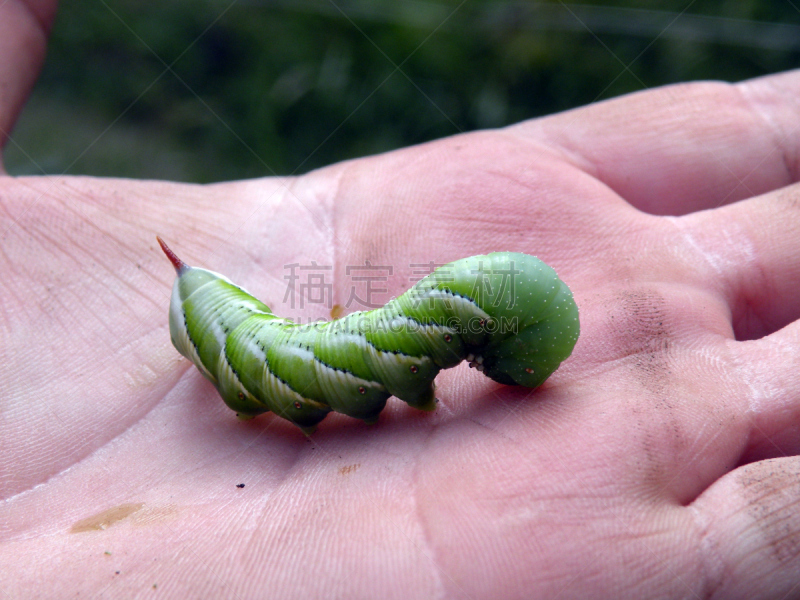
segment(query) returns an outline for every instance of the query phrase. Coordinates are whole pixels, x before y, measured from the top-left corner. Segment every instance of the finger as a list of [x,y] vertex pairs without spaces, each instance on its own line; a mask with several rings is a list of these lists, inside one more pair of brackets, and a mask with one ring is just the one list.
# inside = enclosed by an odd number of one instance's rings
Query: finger
[[800,454],[800,320],[760,340],[745,342],[732,342],[734,349],[732,371],[744,386],[745,406],[745,425],[748,429],[747,443],[738,462],[742,464],[756,460]]
[[12,128],[33,86],[45,56],[46,40],[55,13],[57,2],[53,0],[8,0],[0,3],[0,149],[5,147]]
[[697,518],[701,538],[698,545],[702,552],[708,575],[704,597],[710,598],[745,599],[772,598],[797,598],[800,590],[797,574],[800,570],[800,513],[797,509],[800,501],[800,457],[791,457],[758,462],[741,467],[723,477],[716,482],[689,506]]
[[715,285],[730,307],[733,330],[737,340],[757,339],[774,332],[800,318],[800,196],[800,185],[794,185],[778,191],[712,211],[692,215],[674,221],[680,230],[681,241],[693,251],[693,259],[709,285]]
[[648,213],[678,215],[729,203],[776,189],[798,180],[800,158],[797,114],[800,110],[800,69],[733,85],[717,82],[690,83],[654,89],[514,126],[510,130],[560,147],[581,168],[600,179],[634,206]]
[[[672,220],[679,230],[680,242],[667,244],[692,249],[691,260],[697,264],[695,276],[728,306],[735,340],[726,340],[729,360],[724,370],[736,397],[741,399],[740,421],[743,443],[734,464],[800,453],[800,291],[800,183],[780,190],[711,211],[707,211]],[[703,324],[710,329],[713,320],[705,317]]]

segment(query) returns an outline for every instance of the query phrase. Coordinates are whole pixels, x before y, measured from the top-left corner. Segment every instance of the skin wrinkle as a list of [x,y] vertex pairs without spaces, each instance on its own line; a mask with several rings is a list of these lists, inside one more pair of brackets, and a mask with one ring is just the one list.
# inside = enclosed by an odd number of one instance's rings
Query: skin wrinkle
[[[297,177],[289,177],[277,176],[275,177],[264,178],[265,181],[273,184],[271,190],[267,195],[247,216],[242,219],[242,225],[231,233],[229,238],[236,234],[243,225],[247,223],[258,213],[263,209],[274,210],[279,204],[285,200],[287,193],[294,195],[293,191],[296,186]],[[222,189],[247,183],[262,181],[260,179],[241,182],[226,182],[206,184],[202,185],[202,190],[212,191],[217,187]],[[261,258],[257,253],[249,254],[249,248],[244,250],[255,262],[259,262]],[[212,252],[211,256],[217,256],[217,252]]]
[[[294,496],[294,485],[300,477],[294,479],[301,457],[313,456],[311,452],[318,450],[329,456],[333,455],[317,440],[310,446],[297,447],[293,462],[285,468],[281,479],[275,483],[268,495],[259,503],[261,514],[255,519],[265,525],[261,527],[256,527],[251,530],[247,546],[258,549],[261,545],[260,540],[265,529],[269,529],[272,519],[270,511],[272,507],[269,500],[282,494],[289,496]],[[259,434],[253,441],[251,445],[261,438],[278,419],[273,419]]]
[[[774,150],[780,152],[787,176],[786,184],[797,182],[800,175],[800,154],[790,158],[786,143],[800,127],[795,127],[791,132],[784,134],[768,111],[764,111],[759,101],[753,97],[753,90],[754,86],[764,85],[764,81],[756,80],[752,82],[746,82],[732,86],[738,91],[739,95],[750,111],[755,115],[773,132]],[[770,155],[766,155],[762,162],[766,161]]]
[[[17,496],[21,493],[45,484],[62,473],[66,473],[75,466],[79,464],[88,458],[118,437],[122,435],[130,428],[146,416],[152,410],[159,404],[157,403],[151,403],[149,408],[135,420],[133,424],[127,426],[120,430],[113,436],[108,438],[89,452],[78,456],[74,462],[70,462],[65,468],[46,474],[44,478],[30,487],[3,500],[9,500]],[[104,326],[109,333],[108,340],[110,352],[104,364],[114,363],[118,360],[116,356],[125,355],[128,351],[128,345],[121,349],[113,344],[116,333],[109,328],[102,319],[96,319],[100,325]],[[105,433],[84,440],[83,443],[73,450],[70,454],[73,460],[77,451],[91,446],[94,441],[104,437]],[[106,429],[106,431],[113,431],[115,423],[113,420]],[[54,301],[63,302],[59,297]],[[65,328],[70,329],[69,325],[65,325]],[[65,311],[65,315],[70,313]],[[62,321],[59,318],[57,322]]]
[[748,243],[743,235],[736,244],[731,239],[731,247],[737,247],[745,253],[745,257],[738,266],[730,265],[730,271],[737,269],[741,272],[745,263],[747,267],[747,273],[742,276],[737,289],[738,293],[731,308],[733,329],[735,337],[738,341],[760,338],[776,330],[769,327],[761,310],[752,290],[760,290],[761,296],[770,294],[764,291],[770,288],[769,280],[762,266],[762,261],[758,260],[752,243]]
[[[343,196],[345,184],[359,180],[362,175],[360,168],[361,163],[357,161],[347,161],[336,166],[327,168],[323,172],[327,174],[330,170],[334,170],[333,189],[327,196],[328,200],[328,209],[332,214],[332,232],[334,240],[339,243],[331,245],[331,239],[327,240],[329,247],[333,248],[333,270],[332,275],[335,281],[344,284],[345,280],[338,265],[344,261],[342,257],[363,254],[364,260],[379,264],[382,260],[374,258],[379,255],[378,249],[366,246],[360,241],[362,236],[361,227],[356,228],[349,233],[343,242],[336,232],[339,227],[339,221],[347,219],[347,212],[343,213],[339,207],[347,205],[347,198]],[[347,294],[341,290],[341,286],[334,286],[335,297],[332,303],[344,306],[343,299]],[[391,180],[385,184],[390,186]]]
[[[691,452],[691,458],[682,465],[675,473],[671,479],[663,484],[662,488],[664,493],[669,490],[672,484],[680,479],[681,475],[685,473],[693,463],[705,455],[702,453],[714,444],[728,426],[728,424],[723,424],[716,429],[712,436],[708,437],[700,446],[699,452]],[[690,506],[700,496],[704,493],[706,488],[702,489],[698,489],[694,496],[684,499],[678,499],[682,506]],[[692,446],[699,441],[701,437],[699,433],[695,443],[689,443],[688,446]],[[689,452],[688,447],[686,452]]]
[[[17,290],[12,286],[4,286],[3,293],[0,297],[0,303],[4,303],[2,298],[14,298],[17,305],[23,305],[26,303],[25,299],[17,295]],[[0,243],[0,258],[2,259],[0,262],[3,266],[9,268],[10,272],[14,274],[19,274],[18,270],[13,267],[14,263],[11,259],[8,253],[4,250],[4,246]],[[6,309],[3,310],[1,315],[4,321],[8,322],[8,318],[10,315],[10,311]],[[13,306],[13,303],[8,302],[8,306]]]
[[[618,182],[609,181],[614,178],[611,170],[603,169],[597,161],[590,158],[586,155],[585,151],[581,153],[580,150],[575,150],[581,157],[585,161],[593,166],[592,170],[585,171],[612,191],[631,206],[635,207],[640,211],[646,214],[651,214],[648,210],[644,210],[640,205],[639,207],[640,202],[633,201],[625,195],[619,187]],[[673,94],[678,99],[684,95],[684,91],[694,93],[698,87],[680,83],[679,84],[667,85],[663,89],[668,92],[682,92]],[[563,139],[553,140],[561,146],[563,146]],[[615,103],[615,99],[610,99],[602,102]],[[560,131],[569,131],[569,127],[562,127]],[[664,126],[664,122],[659,122],[659,126]],[[669,123],[669,127],[674,127],[673,123]]]
[[[744,486],[737,490],[734,499],[741,497],[745,502],[736,502],[737,508],[728,516],[709,513],[704,507],[699,509],[696,502],[689,507],[701,534],[701,543],[705,550],[699,557],[707,566],[699,572],[706,574],[706,587],[707,593],[705,597],[715,597],[718,592],[725,594],[723,587],[733,574],[741,570],[750,554],[741,554],[737,560],[732,560],[727,551],[723,556],[719,549],[730,550],[730,546],[725,544],[724,539],[711,539],[712,534],[719,538],[719,531],[713,527],[720,517],[732,522],[731,517],[738,515],[747,517],[748,521],[743,530],[738,532],[738,538],[748,530],[757,531],[776,527],[770,524],[770,516],[777,515],[780,522],[792,517],[793,512],[785,510],[787,504],[782,504],[770,512],[764,504],[764,500],[775,495],[777,489],[782,490],[790,486],[797,488],[797,481],[785,481],[779,488],[771,489],[768,481],[775,473],[762,475],[756,470],[758,463],[753,463],[736,472],[734,478]],[[762,575],[767,580],[769,575],[777,570],[781,561],[780,552],[781,542],[789,541],[794,551],[789,558],[795,558],[800,547],[796,540],[798,531],[789,531],[783,536],[773,536],[768,533],[764,535],[765,548],[775,547],[778,559],[775,566]],[[774,461],[766,461],[761,464],[773,464],[780,469],[781,463]],[[794,499],[788,506],[796,505],[798,500]],[[706,496],[701,496],[698,502],[703,502]],[[711,555],[717,560],[708,560]],[[749,492],[757,487],[754,494]]]
[[[597,162],[588,157],[586,153],[576,146],[571,145],[572,138],[568,136],[554,136],[550,134],[550,125],[555,121],[563,118],[571,113],[576,117],[565,127],[559,127],[557,132],[571,131],[573,127],[581,127],[576,123],[578,111],[569,111],[552,116],[547,116],[536,123],[538,130],[544,137],[548,144],[557,146],[563,156],[569,163],[611,189],[607,182],[602,178],[600,168]],[[529,126],[527,121],[519,126]],[[608,100],[607,102],[613,102],[613,100]]]
[[426,557],[431,565],[431,572],[435,580],[436,587],[439,592],[439,598],[446,598],[448,594],[444,581],[443,574],[454,586],[459,588],[460,592],[469,598],[465,591],[444,570],[437,557],[436,545],[430,530],[427,518],[422,504],[419,499],[420,489],[420,478],[419,474],[420,464],[426,460],[428,454],[427,449],[438,428],[437,423],[432,423],[424,440],[415,454],[415,460],[412,473],[412,495],[416,517],[422,534],[421,539],[424,545],[422,552]]
[[[90,319],[104,329],[107,335],[102,337],[102,344],[110,350],[116,348],[116,344],[118,340],[118,331],[108,322],[104,318],[102,313],[94,312],[90,313],[88,319],[77,318],[67,310],[71,305],[74,306],[74,302],[70,303],[68,298],[55,297],[51,300],[58,303],[63,310],[64,317],[60,316],[62,311],[59,311],[53,315],[56,322],[62,325],[65,334],[74,337],[73,329],[75,325],[85,322]],[[75,301],[80,302],[83,300],[81,285],[72,285],[68,288],[62,287],[62,293],[70,295]],[[73,320],[67,322],[65,318],[68,314]],[[90,343],[98,344],[98,340],[93,339]]]
[[[626,332],[624,336],[620,335],[615,339],[617,352],[613,352],[611,357],[604,361],[609,368],[616,364],[628,364],[632,360],[637,369],[648,374],[643,380],[646,385],[651,385],[651,375],[666,368],[665,378],[669,377],[669,363],[666,359],[669,347],[669,340],[674,338],[662,324],[667,318],[665,310],[666,303],[664,297],[654,290],[642,289],[628,291],[616,299],[615,305],[621,307],[616,315],[610,313],[607,320],[608,328]],[[651,312],[648,303],[650,299],[659,301],[657,306],[652,306],[656,312]],[[652,362],[657,357],[663,357],[660,369]],[[662,391],[666,388],[663,381],[657,387]]]
[[540,140],[532,137],[519,135],[517,132],[519,128],[517,124],[506,127],[499,131],[506,134],[511,135],[516,143],[521,142],[534,149],[537,154],[541,153],[549,158],[560,159],[570,164],[579,170],[584,172],[592,178],[602,182],[598,174],[598,168],[596,164],[581,153],[565,145],[561,139],[553,139],[546,135],[546,126],[542,125],[540,128],[540,133],[544,134],[550,144],[555,144],[555,148],[551,145],[547,145]]
[[772,399],[780,397],[780,390],[771,385],[769,381],[760,375],[747,360],[742,361],[734,358],[736,368],[749,392],[746,397],[748,407],[747,412],[751,414],[757,415],[762,413],[765,406],[769,404]]
[[701,578],[701,582],[697,589],[702,591],[702,598],[710,600],[715,597],[729,577],[726,573],[726,561],[720,551],[720,542],[712,537],[716,533],[712,527],[712,519],[705,512],[698,509],[696,505],[696,499],[686,507],[693,519],[694,528],[692,532],[697,542],[692,546],[696,549],[695,556],[698,567],[697,571]]
[[[740,344],[745,344],[750,347],[766,345],[766,352],[779,355],[791,356],[797,352],[797,348],[787,341],[775,339],[761,339],[756,342],[752,341],[742,342],[729,342],[728,346],[733,350],[729,359],[733,365],[733,369],[740,377],[742,384],[748,391],[744,399],[747,404],[745,415],[754,424],[751,428],[748,447],[753,445],[753,437],[760,441],[771,441],[753,421],[768,414],[778,400],[784,408],[791,406],[792,399],[786,397],[786,385],[790,388],[791,384],[776,382],[769,372],[765,372],[752,362],[742,350]],[[772,442],[773,447],[783,455],[782,450]]]
[[714,259],[710,252],[703,248],[686,225],[685,217],[667,216],[663,216],[664,221],[674,226],[683,241],[687,246],[695,251],[695,256],[702,259],[717,275],[722,275],[724,271],[719,263],[719,259]]
[[[487,166],[482,172],[497,178],[502,181],[507,181],[520,188],[533,193],[533,198],[540,194],[539,182],[530,183],[517,176],[513,177],[504,174],[500,171],[494,170]],[[485,223],[491,227],[495,227],[498,232],[504,231],[506,227],[504,224],[497,225],[494,220]],[[598,179],[587,179],[586,184],[590,183],[599,182],[606,187],[606,189],[613,192],[613,190],[609,187],[605,183]],[[542,230],[546,232],[546,218],[542,225]],[[457,218],[467,221],[469,217],[461,216]],[[620,202],[626,202],[624,199],[620,197]],[[481,219],[476,221],[480,223]]]
[[48,230],[44,228],[37,228],[34,230],[29,230],[30,237],[36,236],[38,245],[38,252],[48,252],[52,257],[61,256],[67,256],[72,262],[71,266],[78,273],[86,262],[78,258],[68,250],[71,246],[64,244],[63,240],[52,237],[48,234]]
[[[731,97],[738,93],[733,89],[738,86],[723,82],[702,82],[689,84],[684,83],[665,86],[664,90],[680,91],[681,93],[674,94],[677,103],[685,103],[690,99],[702,99],[706,96],[711,97],[718,97],[726,102],[726,107],[733,104]],[[734,185],[721,203],[727,203],[728,199],[738,200],[755,194],[743,181],[747,178],[737,176],[726,163],[720,161],[720,165],[736,180]],[[638,207],[642,202],[641,198],[629,199],[618,188],[627,182],[621,180],[615,181],[616,185],[609,182],[607,177],[600,172],[598,167],[597,179],[602,181],[617,194],[648,214],[653,207],[644,208]],[[672,121],[657,120],[657,126],[671,128],[680,128],[680,124],[673,119]],[[668,111],[672,110],[670,106],[663,102],[657,106],[663,110]],[[735,194],[737,188],[742,188],[748,191],[747,195]],[[723,133],[724,129],[716,128],[715,133]],[[686,212],[692,213],[695,209],[683,211],[679,214]],[[608,171],[613,174],[616,170],[612,167]],[[747,175],[751,174],[757,170],[752,169]],[[614,103],[615,99],[604,101]],[[724,125],[719,123],[712,121],[716,125]],[[749,115],[749,107],[745,106]],[[761,192],[768,191],[760,188]],[[740,117],[739,121],[745,120]]]
[[[285,181],[279,186],[272,190],[267,199],[262,202],[243,220],[243,224],[253,219],[278,192],[283,191],[282,195],[278,198],[268,208],[273,210],[287,199],[287,194],[299,202],[313,219],[317,220],[314,213],[305,202],[300,201],[297,193],[298,187],[298,178],[294,177],[280,178]],[[286,285],[286,280],[278,275],[274,275],[269,263],[265,264],[258,253],[251,251],[252,247],[248,246],[243,250],[249,261],[236,261],[261,266],[263,271],[258,274],[258,282],[264,281],[256,289],[265,290]],[[236,229],[224,240],[220,240],[217,248],[212,251],[211,256],[220,256],[219,248],[223,242],[228,242],[244,225]],[[254,274],[241,276],[246,279],[253,279]],[[270,306],[279,304],[275,302],[266,302]],[[270,281],[275,282],[275,286],[267,285]],[[330,229],[322,222],[323,228]],[[259,293],[250,295],[261,297]],[[229,255],[225,262],[231,261]],[[249,293],[247,285],[243,287]],[[269,298],[268,294],[262,295]],[[218,185],[228,185],[226,184],[214,184]],[[302,186],[298,189],[303,190]]]
[[[327,179],[332,182],[332,188],[328,194],[323,195],[323,200],[330,215],[330,224],[328,229],[330,234],[326,240],[326,247],[332,248],[332,280],[345,282],[339,266],[343,256],[351,255],[352,239],[348,236],[346,242],[342,243],[341,238],[338,234],[339,222],[341,215],[339,209],[342,182],[345,178],[348,170],[352,169],[352,163],[345,163],[338,168],[329,168],[324,171],[326,175],[333,171],[335,177]],[[338,285],[333,287],[335,296],[332,300],[332,304],[344,306],[343,296]]]
[[[68,311],[71,306],[70,298],[62,297],[68,294],[74,299],[79,301],[82,299],[80,294],[73,293],[74,287],[82,288],[76,285],[71,288],[62,288],[61,294],[57,295],[53,294],[49,294],[44,297],[39,307],[46,312],[50,312],[54,317],[54,325],[60,326],[62,334],[66,336],[70,334],[72,325],[73,326],[81,321]],[[109,337],[113,333],[101,322],[109,333]],[[108,339],[113,340],[113,336]],[[108,347],[112,347],[111,342]]]
[[[720,163],[732,177],[736,180],[736,184],[733,186],[725,197],[720,203],[720,205],[727,203],[728,199],[733,196],[734,200],[738,200],[740,196],[736,193],[740,187],[745,189],[747,195],[743,197],[753,196],[756,192],[749,188],[745,182],[748,176],[739,177],[732,171],[728,165],[718,160]],[[718,82],[714,84],[724,86],[725,97],[728,98],[731,94],[728,92],[734,92],[735,94],[737,90],[736,86],[728,83],[721,83]],[[750,107],[746,107],[749,111]]]
[[[262,427],[258,434],[251,443],[247,445],[237,457],[244,454],[245,450],[255,445],[255,443],[273,427],[277,423],[281,423],[280,419],[273,417],[271,420],[267,421],[266,425]],[[316,446],[317,442],[308,438]],[[287,469],[287,477],[288,475],[289,469]],[[299,461],[298,457],[295,462]]]
[[[120,277],[116,275],[120,272],[101,260],[104,255],[100,254],[94,253],[91,248],[87,248],[80,245],[83,239],[74,241],[75,247],[81,247],[85,251],[87,255],[91,256],[93,261],[105,269],[106,272],[111,274],[125,287],[143,299],[146,303],[150,303],[156,308],[160,310],[162,305],[154,298],[146,294],[140,285],[136,285],[127,277]],[[84,218],[80,211],[75,211],[73,206],[69,205],[65,205],[65,209],[73,211],[104,238],[109,239],[108,234],[97,226],[93,220]],[[123,245],[110,238],[114,244],[119,249],[124,250],[123,254],[128,257],[134,257],[139,254],[138,250],[129,246]],[[154,284],[161,283],[139,266],[134,259],[129,259],[131,265],[135,266],[146,277]]]
[[[725,223],[736,228],[735,232],[728,227],[716,229],[715,234],[726,240],[725,248],[735,249],[736,257],[726,257],[722,254],[713,252],[694,235],[695,224],[687,227],[685,217],[665,217],[669,223],[675,226],[687,246],[695,251],[695,256],[702,260],[717,274],[719,279],[730,284],[723,291],[727,304],[731,305],[733,328],[737,340],[743,341],[763,336],[775,330],[768,327],[757,308],[760,304],[749,290],[758,290],[759,295],[764,295],[763,290],[769,287],[769,279],[764,271],[754,243],[743,229],[729,219]],[[730,275],[734,273],[741,273],[745,267],[746,272],[738,277],[739,281],[733,284]],[[748,316],[755,319],[755,323],[748,323]]]
[[[115,440],[120,439],[144,419],[162,403],[160,401],[151,404],[149,408],[138,416],[134,422],[125,426],[112,436],[105,439],[102,444],[95,447],[90,451],[76,457],[75,449],[70,453],[74,458],[73,462],[51,473],[38,482],[27,488],[14,493],[13,495],[0,498],[0,502],[7,504],[16,501],[28,495],[38,488],[46,485],[63,476],[67,476],[71,471],[92,458],[96,454],[115,442]],[[166,397],[177,385],[179,381],[163,396]],[[86,440],[83,446],[88,446],[92,440]]]
[[[141,286],[135,284],[126,277],[119,277],[117,272],[108,265],[100,261],[98,255],[92,255],[90,250],[85,248],[86,253],[93,256],[93,260],[108,273],[112,275],[116,281],[133,293],[133,295],[141,297],[146,303],[150,304],[157,309],[161,311],[162,307],[156,299],[149,296],[145,293]],[[105,286],[108,291],[121,302],[118,303],[123,306],[128,302],[124,293],[116,288],[113,289]],[[90,276],[94,278],[101,284],[103,279],[101,275],[97,274],[93,270],[89,272]]]
[[[335,189],[323,195],[321,202],[315,193],[314,198],[315,202],[313,207],[319,211],[312,210],[308,203],[301,200],[301,194],[296,193],[296,191],[305,191],[305,188],[299,184],[299,179],[295,178],[291,180],[290,185],[286,186],[286,192],[307,211],[310,217],[328,234],[326,248],[333,248],[333,259],[336,260],[336,250],[339,245],[344,246],[336,232],[336,219],[335,210],[336,204],[330,201],[338,195],[342,174],[338,172],[338,176],[333,179],[335,183]],[[329,169],[323,171],[326,176],[329,171]],[[322,216],[317,215],[320,211]],[[326,177],[326,181],[331,178]],[[326,218],[329,214],[330,218]]]
[[757,255],[754,250],[748,258],[747,265],[748,270],[741,278],[738,289],[738,294],[732,307],[732,323],[735,336],[738,341],[744,341],[762,338],[780,328],[772,326],[764,309],[764,301],[759,302],[758,297],[765,298],[774,294],[774,286],[763,266],[763,262],[757,259]]

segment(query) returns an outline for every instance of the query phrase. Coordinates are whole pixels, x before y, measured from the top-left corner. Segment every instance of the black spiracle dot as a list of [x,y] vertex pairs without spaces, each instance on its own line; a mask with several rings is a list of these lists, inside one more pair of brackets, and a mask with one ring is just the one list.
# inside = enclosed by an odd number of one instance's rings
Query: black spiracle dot
[[534,373],[534,369],[528,367],[524,370],[529,374],[530,374]]
[[448,343],[452,341],[452,336],[449,334],[445,334],[444,337],[444,341]]
[[245,398],[245,396],[243,392],[239,391],[237,395],[239,400],[244,400]]
[[302,408],[302,403],[299,401],[295,401],[294,404],[295,409],[299,409],[298,410]]
[[366,389],[362,386],[359,386],[358,388],[358,392],[363,395],[366,393]]
[[486,322],[486,320],[484,319],[480,319],[479,324],[481,327],[485,326]]
[[411,373],[412,373],[416,374],[418,371],[418,367],[415,365],[411,365],[410,368]]

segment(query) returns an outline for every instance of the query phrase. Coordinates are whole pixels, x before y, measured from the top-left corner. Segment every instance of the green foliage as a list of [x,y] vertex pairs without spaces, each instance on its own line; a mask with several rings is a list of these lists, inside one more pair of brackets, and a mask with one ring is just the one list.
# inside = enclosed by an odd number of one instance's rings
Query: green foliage
[[6,151],[6,165],[11,173],[73,173],[204,181],[301,172],[344,159],[384,151],[472,129],[500,126],[633,91],[673,82],[700,79],[737,80],[796,67],[800,54],[800,11],[784,0],[727,2],[662,0],[568,4],[562,2],[357,0],[175,1],[146,5],[130,0],[74,0],[62,3],[52,35],[47,62],[35,93]]

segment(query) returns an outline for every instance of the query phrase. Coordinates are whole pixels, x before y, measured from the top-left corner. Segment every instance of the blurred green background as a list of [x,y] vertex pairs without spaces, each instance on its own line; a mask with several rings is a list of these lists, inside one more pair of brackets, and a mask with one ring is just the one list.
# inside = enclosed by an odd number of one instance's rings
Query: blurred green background
[[206,182],[267,175],[301,173],[326,164],[480,128],[495,127],[667,83],[701,79],[739,80],[800,66],[800,2],[793,0],[607,2],[583,3],[464,0],[174,0],[154,4],[130,0],[64,0],[56,20],[43,73],[6,149],[6,167],[11,174],[84,174]]

